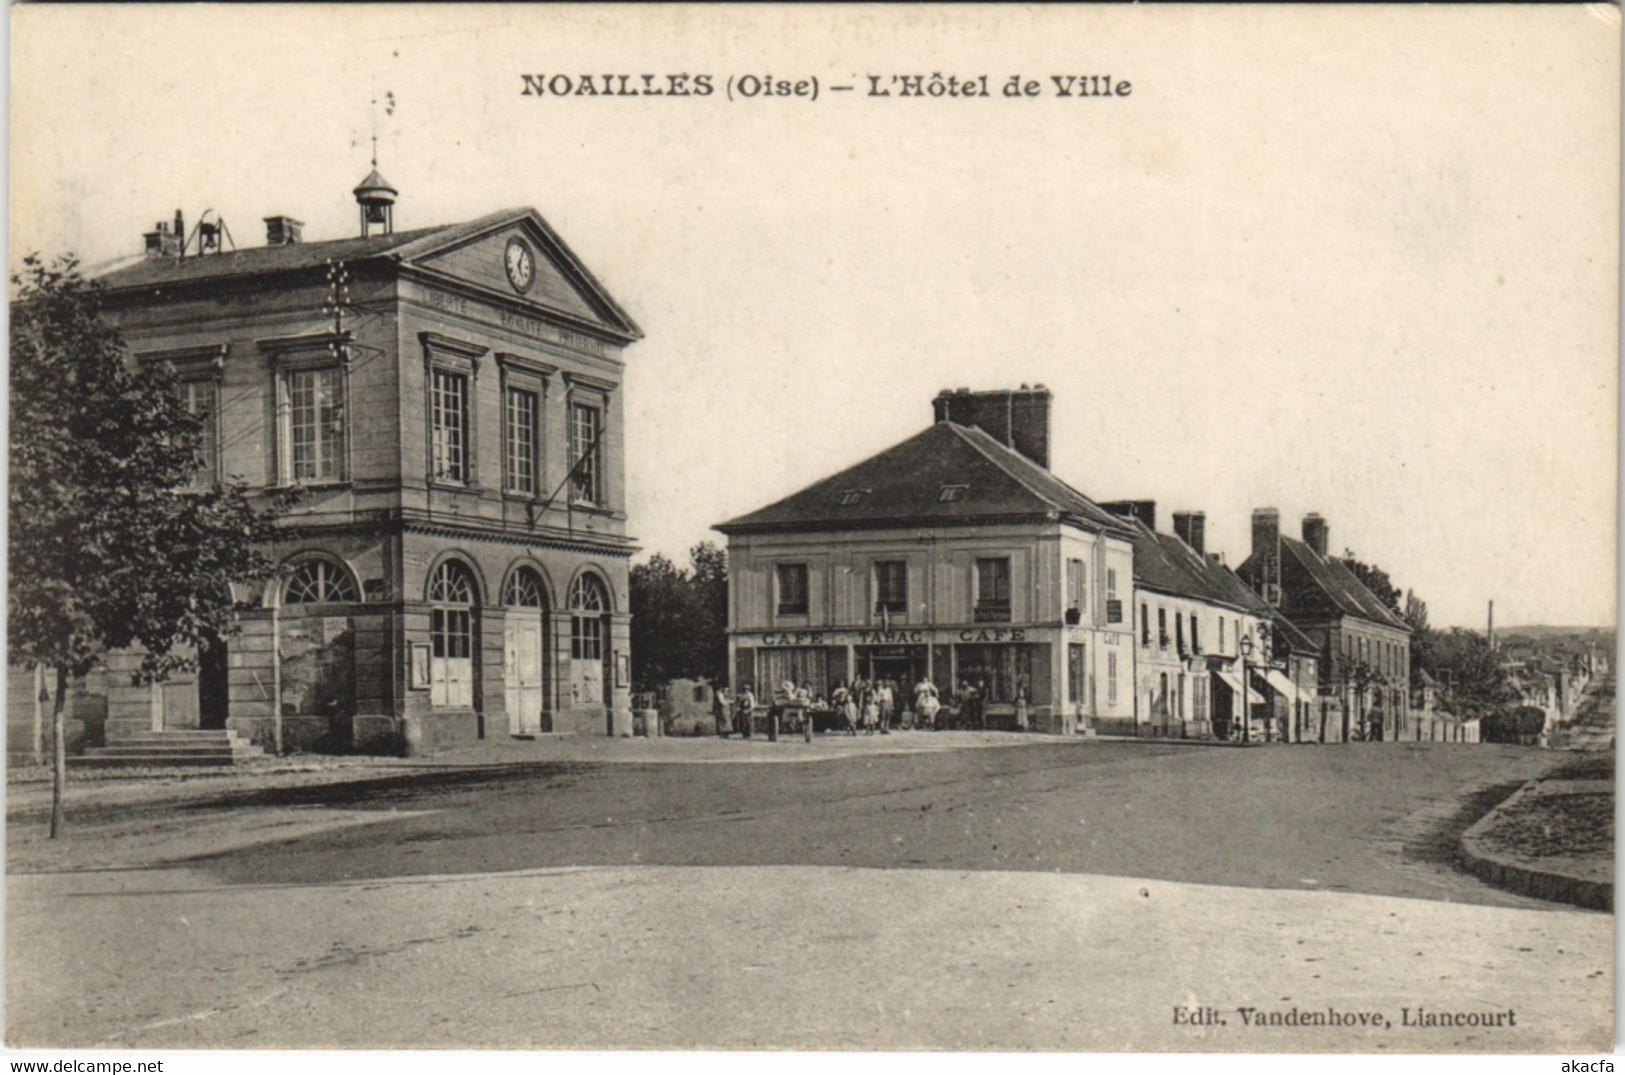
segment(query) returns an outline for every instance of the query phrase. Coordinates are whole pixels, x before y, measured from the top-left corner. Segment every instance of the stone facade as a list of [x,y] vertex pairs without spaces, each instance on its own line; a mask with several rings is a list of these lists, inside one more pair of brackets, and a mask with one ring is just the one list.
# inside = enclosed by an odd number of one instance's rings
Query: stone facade
[[297,242],[297,229],[271,229],[279,243],[249,250],[181,257],[163,251],[105,276],[107,315],[121,331],[136,361],[171,363],[209,424],[210,445],[199,482],[243,481],[255,495],[299,492],[271,550],[280,574],[259,592],[239,594],[241,632],[202,660],[198,674],[148,686],[132,677],[139,654],[113,654],[106,677],[107,735],[165,727],[229,727],[283,750],[412,751],[489,736],[615,732],[630,727],[628,561],[634,550],[625,519],[623,349],[642,334],[539,215],[519,209],[459,225],[319,243]]
[[969,688],[981,698],[988,726],[1064,731],[1133,718],[1132,551],[1122,524],[1047,471],[1049,393],[1041,388],[1018,392],[944,393],[933,402],[934,427],[777,504],[718,526],[728,537],[730,572],[729,649],[734,688],[750,683],[760,699],[787,678],[826,696],[839,681],[889,679],[899,686],[898,713],[913,707],[915,685],[928,678],[948,707]]

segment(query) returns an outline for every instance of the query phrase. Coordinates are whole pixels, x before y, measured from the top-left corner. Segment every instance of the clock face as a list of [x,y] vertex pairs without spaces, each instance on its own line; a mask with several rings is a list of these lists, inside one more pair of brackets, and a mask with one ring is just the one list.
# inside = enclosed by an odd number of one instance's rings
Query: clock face
[[508,277],[515,289],[521,292],[527,292],[534,281],[534,260],[529,246],[517,237],[508,242],[505,253],[505,266]]

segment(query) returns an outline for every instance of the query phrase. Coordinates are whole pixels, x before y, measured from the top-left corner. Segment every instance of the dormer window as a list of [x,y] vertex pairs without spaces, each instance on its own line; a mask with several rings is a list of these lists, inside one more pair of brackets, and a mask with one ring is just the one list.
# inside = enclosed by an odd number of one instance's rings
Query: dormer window
[[840,495],[839,504],[842,506],[852,506],[860,503],[871,490],[866,489],[851,489],[843,491]]
[[968,485],[960,484],[944,484],[939,494],[939,502],[951,502],[963,500]]

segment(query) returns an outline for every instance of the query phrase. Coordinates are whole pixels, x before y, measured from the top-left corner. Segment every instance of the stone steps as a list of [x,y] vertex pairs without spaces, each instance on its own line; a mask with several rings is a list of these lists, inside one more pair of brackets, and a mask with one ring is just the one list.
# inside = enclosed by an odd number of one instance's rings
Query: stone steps
[[104,747],[87,749],[83,756],[68,759],[71,766],[82,768],[205,766],[231,766],[245,759],[263,756],[263,749],[249,742],[234,731],[205,729],[178,729],[159,732],[145,732],[126,735],[112,740]]

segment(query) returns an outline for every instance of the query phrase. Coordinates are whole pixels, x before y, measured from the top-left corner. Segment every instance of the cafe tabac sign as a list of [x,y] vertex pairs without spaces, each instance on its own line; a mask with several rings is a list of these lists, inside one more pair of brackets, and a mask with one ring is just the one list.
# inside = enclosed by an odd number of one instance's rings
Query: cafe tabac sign
[[745,632],[737,636],[741,642],[751,642],[766,647],[836,646],[842,645],[875,646],[921,645],[945,643],[1007,643],[1027,641],[1027,628],[972,627],[968,628],[932,629],[924,628],[889,630],[766,632]]

